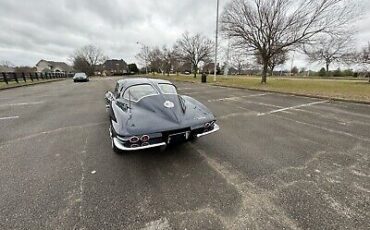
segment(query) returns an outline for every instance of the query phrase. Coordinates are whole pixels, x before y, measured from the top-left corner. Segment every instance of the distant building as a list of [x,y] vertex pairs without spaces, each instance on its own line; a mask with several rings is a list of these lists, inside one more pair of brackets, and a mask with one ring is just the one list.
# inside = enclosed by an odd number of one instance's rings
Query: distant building
[[37,72],[68,72],[72,71],[72,67],[67,64],[63,62],[56,62],[52,61],[40,60],[36,65]]
[[129,73],[129,69],[127,63],[122,59],[118,60],[116,59],[112,59],[110,60],[106,60],[103,64],[98,66],[97,69],[103,75],[109,76],[110,75],[122,75],[127,74]]

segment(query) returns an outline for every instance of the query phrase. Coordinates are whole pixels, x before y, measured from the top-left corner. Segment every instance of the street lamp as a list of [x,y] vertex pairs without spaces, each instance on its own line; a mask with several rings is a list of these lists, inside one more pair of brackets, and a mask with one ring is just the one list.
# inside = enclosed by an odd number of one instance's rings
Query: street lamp
[[[137,40],[137,44],[142,46],[142,48],[144,51],[145,52],[149,49],[148,46],[145,45],[138,41]],[[145,65],[146,74],[148,74],[147,59],[147,57],[144,57]],[[144,55],[146,55],[145,53]]]
[[217,61],[218,45],[218,32],[219,16],[219,0],[217,0],[217,4],[216,21],[216,28],[215,45],[215,55],[214,72],[214,81],[218,80],[217,79]]

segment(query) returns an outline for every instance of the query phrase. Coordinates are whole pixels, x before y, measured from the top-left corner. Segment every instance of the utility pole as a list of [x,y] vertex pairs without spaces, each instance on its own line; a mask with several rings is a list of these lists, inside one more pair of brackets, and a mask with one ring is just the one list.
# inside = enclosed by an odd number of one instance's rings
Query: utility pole
[[214,72],[214,81],[218,80],[217,79],[217,62],[218,46],[218,32],[219,16],[219,0],[217,0],[217,4],[216,21],[216,29],[215,46],[215,55]]

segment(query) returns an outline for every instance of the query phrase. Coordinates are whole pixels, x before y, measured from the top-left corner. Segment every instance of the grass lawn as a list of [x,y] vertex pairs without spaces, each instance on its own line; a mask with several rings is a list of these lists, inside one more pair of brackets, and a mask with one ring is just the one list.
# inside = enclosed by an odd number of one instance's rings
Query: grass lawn
[[[208,76],[208,84],[237,87],[250,89],[265,90],[280,92],[303,94],[313,96],[321,96],[339,99],[344,99],[370,102],[370,84],[367,79],[362,80],[324,79],[285,78],[271,77],[267,79],[267,84],[260,85],[261,77],[252,77],[230,76],[228,77],[218,76],[217,81],[213,82],[213,76]],[[175,75],[165,76],[158,74],[156,75],[148,75],[148,77],[191,82],[200,82],[201,76],[197,76],[195,80],[192,75]]]
[[49,82],[61,80],[62,79],[48,79],[46,80],[36,80],[32,82],[33,81],[29,80],[26,82],[23,81],[23,80],[18,83],[14,81],[10,81],[9,84],[7,84],[4,82],[0,82],[0,89],[12,88],[17,86],[32,85],[44,82]]

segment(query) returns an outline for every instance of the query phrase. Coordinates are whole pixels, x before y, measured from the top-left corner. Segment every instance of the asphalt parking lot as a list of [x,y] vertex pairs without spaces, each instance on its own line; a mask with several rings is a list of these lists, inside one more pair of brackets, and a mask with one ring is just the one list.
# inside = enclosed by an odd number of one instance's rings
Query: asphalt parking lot
[[93,79],[87,83],[74,83],[70,80],[21,88],[0,91],[0,229],[283,229],[370,229],[370,105],[336,102],[278,94],[186,83],[177,83],[180,93],[194,97],[209,107],[217,117],[221,130],[195,142],[169,148],[163,152],[151,150],[118,155],[111,150],[108,129],[109,125],[103,98],[105,91],[112,89],[117,78]]

